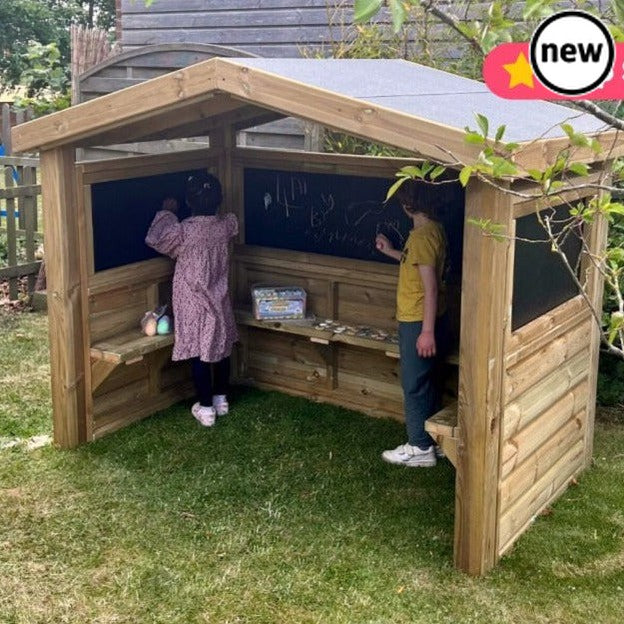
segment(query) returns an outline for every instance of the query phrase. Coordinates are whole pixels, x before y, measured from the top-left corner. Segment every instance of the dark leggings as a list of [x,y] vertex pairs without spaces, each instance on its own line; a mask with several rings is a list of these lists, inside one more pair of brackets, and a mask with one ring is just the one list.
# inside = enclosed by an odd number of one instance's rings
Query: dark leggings
[[214,363],[204,362],[197,358],[191,358],[193,378],[198,399],[201,406],[212,406],[212,399],[213,395],[227,395],[229,389],[230,367],[230,358],[227,357],[222,360]]

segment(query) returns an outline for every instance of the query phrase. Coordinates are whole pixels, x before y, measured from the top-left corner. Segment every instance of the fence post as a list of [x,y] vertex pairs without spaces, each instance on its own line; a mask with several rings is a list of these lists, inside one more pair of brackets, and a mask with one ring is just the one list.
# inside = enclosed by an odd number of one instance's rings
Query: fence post
[[11,109],[8,103],[2,104],[2,116],[1,141],[4,147],[4,151],[7,156],[12,154],[11,133]]

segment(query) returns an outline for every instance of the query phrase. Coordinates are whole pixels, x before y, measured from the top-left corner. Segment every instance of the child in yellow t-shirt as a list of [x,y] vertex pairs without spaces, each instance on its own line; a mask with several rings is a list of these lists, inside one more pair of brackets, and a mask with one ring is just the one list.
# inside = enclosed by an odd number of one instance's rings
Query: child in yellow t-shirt
[[424,428],[425,420],[438,410],[439,399],[435,377],[436,365],[446,339],[445,318],[446,308],[444,274],[446,259],[446,238],[443,227],[435,218],[435,209],[423,202],[422,191],[424,183],[409,180],[400,187],[396,196],[406,214],[412,219],[413,227],[402,251],[395,249],[389,239],[380,233],[376,238],[376,248],[382,253],[400,262],[397,296],[397,318],[399,326],[399,340],[401,376],[408,441],[395,449],[384,451],[381,458],[390,463],[415,467],[435,467],[437,454],[441,454]]

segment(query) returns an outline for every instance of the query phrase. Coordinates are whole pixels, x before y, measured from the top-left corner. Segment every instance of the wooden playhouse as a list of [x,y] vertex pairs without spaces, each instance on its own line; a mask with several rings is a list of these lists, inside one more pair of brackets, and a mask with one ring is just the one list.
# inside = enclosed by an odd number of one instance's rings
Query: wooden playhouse
[[[384,262],[371,246],[374,234],[387,228],[401,237],[407,233],[399,211],[381,203],[397,168],[413,160],[243,148],[235,144],[238,130],[291,115],[347,134],[399,148],[420,159],[472,161],[478,150],[464,142],[464,127],[473,125],[475,111],[487,115],[492,127],[507,124],[507,140],[523,143],[522,164],[539,168],[568,141],[558,126],[570,110],[542,102],[502,102],[480,83],[402,61],[214,58],[14,128],[13,145],[19,151],[40,150],[45,221],[55,443],[66,448],[87,442],[190,396],[192,387],[187,367],[170,362],[172,336],[142,338],[136,328],[144,311],[169,298],[173,263],[150,252],[142,239],[164,193],[178,194],[189,171],[208,168],[222,179],[226,209],[238,215],[242,231],[233,252],[232,291],[242,337],[235,354],[235,380],[343,405],[371,414],[402,418],[397,345],[390,341],[321,330],[309,325],[257,322],[249,312],[252,284],[295,285],[306,288],[309,313],[347,325],[364,323],[390,334],[395,328],[394,311],[397,266]],[[534,203],[473,179],[464,191],[456,181],[444,186],[444,217],[451,248],[451,314],[456,331],[456,351],[448,363],[458,380],[455,399],[428,425],[456,467],[455,562],[460,569],[479,575],[489,570],[533,520],[589,462],[591,456],[599,337],[589,309],[557,258],[545,246],[513,240],[539,235]],[[209,135],[210,149],[150,156],[76,163],[76,149],[110,144]],[[501,223],[510,237],[500,243],[465,222],[470,217]],[[606,225],[597,219],[590,232],[591,252],[599,254],[605,245]],[[590,298],[599,306],[602,287],[599,272],[588,270]],[[601,123],[586,115],[574,121],[578,131],[597,132]],[[597,171],[604,165],[592,152],[577,154]],[[614,135],[599,137],[612,157]],[[591,190],[570,188],[567,194],[576,200]]]

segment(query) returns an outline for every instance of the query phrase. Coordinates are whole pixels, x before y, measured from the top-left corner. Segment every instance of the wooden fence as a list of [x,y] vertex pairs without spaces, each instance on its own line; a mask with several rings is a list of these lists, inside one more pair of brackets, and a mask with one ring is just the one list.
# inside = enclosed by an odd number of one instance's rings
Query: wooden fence
[[40,215],[40,202],[41,188],[38,182],[39,158],[17,157],[11,155],[10,127],[27,119],[31,116],[25,111],[12,111],[8,105],[2,106],[1,126],[2,132],[0,137],[4,155],[0,155],[0,281],[9,281],[9,299],[16,300],[19,294],[19,280],[27,276],[28,292],[33,293],[40,262],[36,258],[38,245],[44,240]]

